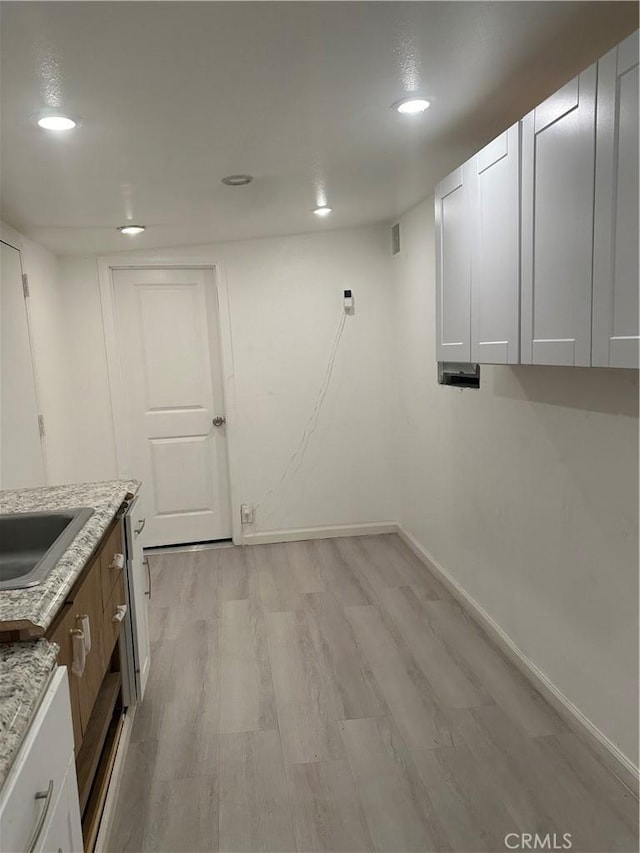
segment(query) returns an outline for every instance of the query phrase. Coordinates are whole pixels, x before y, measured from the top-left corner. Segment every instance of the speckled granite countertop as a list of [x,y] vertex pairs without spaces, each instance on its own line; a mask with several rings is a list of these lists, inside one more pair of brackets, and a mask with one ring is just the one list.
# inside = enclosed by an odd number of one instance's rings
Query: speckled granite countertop
[[42,584],[28,589],[0,591],[0,623],[13,623],[12,627],[34,628],[44,633],[49,626],[83,568],[127,495],[135,495],[141,484],[137,481],[114,480],[104,482],[0,491],[0,514],[41,510],[69,509],[75,507],[93,507],[94,513],[81,529],[57,564]]
[[44,639],[6,644],[0,644],[0,785],[2,785],[13,762],[41,699],[56,661],[58,647]]

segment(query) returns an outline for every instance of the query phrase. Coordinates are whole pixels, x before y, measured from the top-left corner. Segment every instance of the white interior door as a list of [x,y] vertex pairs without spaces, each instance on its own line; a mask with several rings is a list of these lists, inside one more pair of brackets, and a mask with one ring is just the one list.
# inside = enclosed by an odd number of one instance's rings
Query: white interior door
[[114,269],[112,273],[116,330],[127,425],[126,436],[130,475],[146,483],[144,512],[146,519],[145,546],[207,541],[231,537],[231,526],[225,425],[214,426],[214,419],[224,417],[215,284],[210,269]]
[[0,489],[12,489],[43,485],[45,481],[44,460],[38,420],[38,410],[27,314],[22,279],[21,252],[8,244],[0,243],[1,260],[0,277]]

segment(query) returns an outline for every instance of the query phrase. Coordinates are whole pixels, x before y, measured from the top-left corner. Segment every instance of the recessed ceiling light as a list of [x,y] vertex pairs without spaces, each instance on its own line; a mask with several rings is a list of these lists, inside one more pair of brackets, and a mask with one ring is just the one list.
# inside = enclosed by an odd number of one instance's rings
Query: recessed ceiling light
[[430,101],[424,98],[411,97],[400,100],[392,105],[393,108],[400,113],[405,114],[415,114],[425,112],[430,106]]
[[141,233],[145,231],[146,226],[138,225],[131,224],[131,225],[120,226],[117,230],[121,233],[127,235],[136,235]]
[[38,126],[45,130],[56,131],[66,131],[77,127],[77,122],[69,117],[62,115],[48,115],[40,117],[37,121]]
[[322,217],[326,217],[332,212],[332,208],[327,206],[320,206],[315,208],[313,212],[316,216]]
[[236,175],[230,175],[225,177],[220,180],[224,185],[231,186],[245,186],[253,181],[253,176],[246,174],[240,174]]

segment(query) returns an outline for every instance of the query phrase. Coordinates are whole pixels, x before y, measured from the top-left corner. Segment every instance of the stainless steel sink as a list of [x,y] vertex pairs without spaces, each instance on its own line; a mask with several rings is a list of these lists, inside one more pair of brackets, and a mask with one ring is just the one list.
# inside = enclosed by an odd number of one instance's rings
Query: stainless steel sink
[[38,585],[43,582],[67,549],[77,534],[94,512],[93,508],[73,508],[66,510],[29,512],[0,515],[0,589],[22,589]]

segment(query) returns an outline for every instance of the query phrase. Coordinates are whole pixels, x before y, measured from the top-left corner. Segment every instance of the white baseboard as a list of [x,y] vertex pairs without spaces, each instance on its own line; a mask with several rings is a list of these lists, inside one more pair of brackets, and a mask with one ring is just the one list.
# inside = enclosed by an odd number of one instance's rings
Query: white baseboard
[[125,715],[107,792],[99,829],[93,853],[103,853],[107,848],[117,801],[121,785],[125,761],[130,740],[133,721],[135,714],[135,706],[130,706]]
[[375,522],[358,524],[289,529],[250,533],[244,533],[242,539],[242,545],[264,544],[318,539],[381,534],[398,532],[398,522]]
[[398,524],[397,532],[412,551],[445,586],[468,613],[485,631],[509,659],[570,727],[598,756],[603,762],[637,798],[639,789],[639,769],[599,728],[582,713],[517,646],[505,632],[481,606],[429,553],[408,531]]

